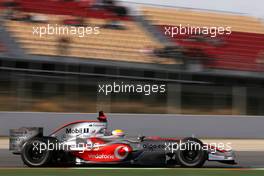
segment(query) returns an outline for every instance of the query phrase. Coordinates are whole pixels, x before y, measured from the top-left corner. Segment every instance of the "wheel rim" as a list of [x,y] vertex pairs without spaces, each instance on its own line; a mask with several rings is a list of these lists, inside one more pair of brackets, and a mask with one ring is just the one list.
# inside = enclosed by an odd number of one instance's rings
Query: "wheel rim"
[[191,144],[190,146],[188,142],[187,147],[188,145],[187,149],[184,150],[180,152],[180,155],[183,161],[189,164],[193,164],[199,161],[201,157],[202,153],[201,149],[194,148]]
[[189,163],[193,163],[197,161],[199,159],[200,153],[199,151],[193,150],[184,150],[186,151],[182,151],[181,155],[183,160]]
[[41,144],[43,143],[41,142],[37,141],[39,142],[34,142],[30,144],[26,149],[26,153],[27,159],[30,163],[37,164],[41,163],[43,161],[47,154],[47,150],[43,150],[41,151],[38,149],[34,148],[34,147],[33,143],[36,144],[36,143]]

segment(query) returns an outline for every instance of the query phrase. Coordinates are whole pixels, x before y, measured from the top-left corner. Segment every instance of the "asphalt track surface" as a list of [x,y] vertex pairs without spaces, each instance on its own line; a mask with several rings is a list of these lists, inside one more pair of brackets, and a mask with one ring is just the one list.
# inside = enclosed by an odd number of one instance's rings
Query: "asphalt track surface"
[[[130,136],[138,136],[139,134],[147,136],[181,137],[191,136],[195,136],[199,138],[222,138],[245,139],[264,139],[264,130],[263,126],[264,122],[264,118],[259,116],[230,116],[208,115],[186,115],[164,114],[117,114],[107,114],[108,118],[108,127],[110,131],[114,129],[122,129]],[[85,114],[83,113],[64,113],[18,112],[0,112],[0,136],[8,136],[10,129],[22,127],[44,127],[44,135],[48,135],[53,131],[62,125],[77,120],[95,120],[98,114],[92,113]]]
[[[245,152],[247,151],[236,152],[237,157],[236,161],[237,159],[238,164],[236,165],[228,165],[216,162],[206,162],[204,166],[206,168],[264,168],[264,152],[255,151]],[[1,149],[0,152],[0,168],[16,168],[27,167],[23,165],[20,155],[14,155],[7,149]]]

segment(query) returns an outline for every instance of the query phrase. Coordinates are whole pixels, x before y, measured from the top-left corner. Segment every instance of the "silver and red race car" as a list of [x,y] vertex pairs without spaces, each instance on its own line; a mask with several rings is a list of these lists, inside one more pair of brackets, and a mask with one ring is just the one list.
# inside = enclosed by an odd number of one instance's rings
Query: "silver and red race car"
[[62,166],[103,164],[132,165],[157,166],[170,166],[179,165],[185,167],[201,167],[207,161],[217,161],[228,164],[235,164],[235,156],[233,150],[224,150],[211,145],[202,143],[199,139],[192,137],[179,139],[173,138],[149,137],[142,136],[136,137],[127,137],[123,135],[112,135],[107,132],[107,122],[93,121],[77,121],[65,125],[58,129],[48,136],[43,136],[43,128],[33,127],[25,127],[10,130],[10,150],[15,154],[20,154],[24,164],[30,167],[55,166]]

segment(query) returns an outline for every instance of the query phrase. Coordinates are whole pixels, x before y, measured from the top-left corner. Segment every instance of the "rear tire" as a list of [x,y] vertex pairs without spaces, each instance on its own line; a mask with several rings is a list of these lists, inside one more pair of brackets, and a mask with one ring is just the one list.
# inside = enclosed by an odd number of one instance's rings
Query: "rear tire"
[[48,138],[33,138],[29,140],[23,145],[21,153],[21,157],[24,163],[25,164],[30,167],[41,167],[48,166],[49,162],[50,163],[52,155],[52,151],[45,149],[47,150],[41,150],[41,145],[46,146],[47,149]]
[[185,145],[185,148],[181,147],[185,150],[180,150],[180,148],[177,152],[177,159],[179,164],[183,167],[202,167],[207,159],[207,150],[206,152],[203,148],[203,144],[199,139],[195,138],[186,138],[182,140],[181,141],[181,145]]

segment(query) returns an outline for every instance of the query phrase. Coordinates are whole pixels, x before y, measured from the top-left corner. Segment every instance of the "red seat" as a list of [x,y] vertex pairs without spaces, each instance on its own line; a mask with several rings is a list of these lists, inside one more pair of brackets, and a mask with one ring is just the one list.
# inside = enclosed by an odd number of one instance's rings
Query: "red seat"
[[[110,12],[105,10],[99,9],[101,10],[96,10],[90,7],[92,0],[90,0],[79,2],[72,1],[72,2],[63,1],[45,0],[46,1],[40,0],[17,0],[15,1],[19,3],[19,8],[23,11],[39,13],[53,14],[62,15],[69,15],[85,17],[100,18],[112,18],[116,16]],[[118,19],[125,20],[131,20],[127,17],[121,17]],[[4,0],[0,0],[0,2],[2,1]]]
[[[206,66],[209,67],[223,69],[245,70],[252,71],[260,71],[260,66],[256,62],[260,53],[264,51],[264,34],[249,33],[243,32],[237,32],[233,31],[231,35],[219,35],[214,38],[207,36],[208,42],[201,42],[186,40],[194,36],[188,35],[176,35],[173,39],[176,43],[181,45],[187,48],[196,48],[201,49],[212,59],[210,62],[206,62]],[[219,45],[210,44],[210,40],[216,40],[221,41]]]

